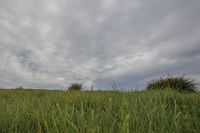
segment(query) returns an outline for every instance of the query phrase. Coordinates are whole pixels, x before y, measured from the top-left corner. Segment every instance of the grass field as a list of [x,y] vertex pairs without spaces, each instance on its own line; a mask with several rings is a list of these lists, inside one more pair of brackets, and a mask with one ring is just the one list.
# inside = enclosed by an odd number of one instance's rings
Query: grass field
[[126,133],[130,132],[139,133],[195,133],[200,133],[200,94],[196,93],[187,94],[168,90],[162,91],[136,92],[120,92],[104,91],[82,92],[78,91],[72,92],[61,91],[27,90],[0,90],[0,133],[7,133],[11,132],[18,133],[26,133],[30,132],[35,133],[42,133],[46,132],[55,133],[71,133],[75,132],[88,133],[110,133],[108,132],[117,133]]

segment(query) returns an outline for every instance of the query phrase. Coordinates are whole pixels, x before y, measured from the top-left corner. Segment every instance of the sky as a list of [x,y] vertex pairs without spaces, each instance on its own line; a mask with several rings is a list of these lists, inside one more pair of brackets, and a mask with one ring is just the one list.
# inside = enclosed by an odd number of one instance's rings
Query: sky
[[199,82],[200,78],[200,3],[199,0],[0,0],[0,87],[9,88],[20,86],[32,88],[55,89],[61,89],[65,88],[74,82],[82,83],[86,88],[92,85],[97,89],[110,89],[114,80],[120,88],[129,89],[144,88],[148,82],[167,74],[185,74]]

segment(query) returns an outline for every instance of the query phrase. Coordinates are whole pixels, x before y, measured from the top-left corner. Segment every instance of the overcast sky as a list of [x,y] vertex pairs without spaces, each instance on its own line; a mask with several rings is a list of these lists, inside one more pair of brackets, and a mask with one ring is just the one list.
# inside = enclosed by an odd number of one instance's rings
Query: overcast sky
[[92,83],[96,89],[106,89],[111,88],[112,81],[117,82],[120,87],[129,89],[132,88],[141,88],[145,87],[146,83],[160,76],[170,73],[184,73],[200,82],[200,0],[0,0],[0,86],[9,88],[19,86],[38,88],[46,88],[53,89],[66,88],[71,82],[80,82],[89,87]]

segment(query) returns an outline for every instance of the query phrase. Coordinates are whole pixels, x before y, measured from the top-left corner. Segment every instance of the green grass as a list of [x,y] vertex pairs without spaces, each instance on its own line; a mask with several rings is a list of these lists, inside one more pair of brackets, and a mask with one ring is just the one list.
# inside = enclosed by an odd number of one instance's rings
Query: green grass
[[88,92],[74,91],[66,92],[62,91],[18,90],[0,90],[0,133],[7,133],[11,132],[18,133],[41,133],[45,132],[56,133],[71,133],[75,132],[88,133],[100,133],[104,132],[107,133],[111,132],[116,133],[124,133],[128,132],[141,133],[191,133],[193,132],[200,133],[200,95],[197,93],[187,94],[168,90],[162,91],[134,92],[104,92],[106,91],[98,92]]

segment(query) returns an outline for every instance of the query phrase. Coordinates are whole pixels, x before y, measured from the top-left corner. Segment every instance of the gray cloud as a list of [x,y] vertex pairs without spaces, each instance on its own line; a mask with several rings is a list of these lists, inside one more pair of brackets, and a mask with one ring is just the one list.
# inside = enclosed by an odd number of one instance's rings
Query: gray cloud
[[199,70],[200,64],[200,18],[198,14],[200,11],[200,4],[199,0],[171,0],[167,1],[161,0],[138,0],[134,1],[128,0],[104,0],[100,1],[94,0],[87,0],[83,1],[79,0],[27,0],[0,0],[0,55],[1,59],[0,64],[0,86],[5,87],[10,87],[21,86],[37,88],[63,88],[72,82],[81,82],[87,85],[94,84],[94,86],[101,89],[108,89],[113,80],[117,82],[121,87],[128,88],[144,87],[146,82],[167,73],[184,73],[200,81],[200,74]]

